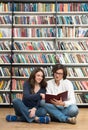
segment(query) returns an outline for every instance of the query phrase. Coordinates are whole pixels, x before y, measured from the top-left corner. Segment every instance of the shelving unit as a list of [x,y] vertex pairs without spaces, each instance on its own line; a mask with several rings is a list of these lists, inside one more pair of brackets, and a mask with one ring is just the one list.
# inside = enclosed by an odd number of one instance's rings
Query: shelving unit
[[[11,33],[12,31],[12,12],[10,7],[10,3],[7,2],[9,1],[4,1],[4,5],[6,6],[3,6],[3,1],[0,1],[0,105],[6,106],[10,105],[10,97],[11,91],[10,93],[11,85],[11,43],[12,39],[11,41],[12,37]],[[7,10],[8,8],[8,12]]]
[[[80,98],[81,98],[80,94],[84,95],[86,92],[88,95],[88,38],[88,6],[88,2],[85,0],[62,0],[64,1],[58,0],[49,0],[47,3],[47,0],[42,1],[40,0],[31,0],[33,1],[23,0],[20,1],[16,0],[2,0],[0,3],[0,15],[1,13],[0,20],[0,57],[3,55],[9,55],[10,59],[10,62],[1,62],[3,58],[0,58],[0,72],[1,76],[0,85],[0,105],[4,104],[5,105],[12,105],[12,99],[16,97],[21,97],[22,89],[22,85],[24,81],[28,78],[33,68],[39,66],[43,68],[45,72],[47,80],[52,78],[51,70],[53,65],[58,62],[63,64],[67,66],[68,72],[68,77],[73,83],[76,95],[77,101],[77,105],[82,106],[88,106],[88,102],[82,102]],[[5,95],[4,93],[6,93],[9,95],[8,98],[4,97],[9,100],[8,102],[2,103],[2,95]],[[3,81],[9,81],[8,89],[4,89],[5,84],[1,85]],[[10,74],[9,75],[3,72],[3,67],[9,70]],[[4,20],[3,16],[8,16],[7,21],[9,22],[4,23]],[[3,42],[7,42],[6,44],[7,47],[2,48],[1,46]],[[84,80],[86,84],[87,82],[87,87],[83,86]],[[5,29],[4,33],[3,34],[2,29]],[[9,29],[10,27],[10,35],[9,33]],[[9,49],[8,47],[7,45],[9,45]]]

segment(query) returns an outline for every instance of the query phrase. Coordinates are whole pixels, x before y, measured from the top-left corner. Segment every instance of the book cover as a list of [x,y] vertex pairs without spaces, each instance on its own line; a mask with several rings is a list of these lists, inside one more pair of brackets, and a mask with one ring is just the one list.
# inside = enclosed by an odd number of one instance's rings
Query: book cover
[[45,94],[45,102],[47,103],[51,103],[51,100],[55,99],[60,100],[61,97],[62,99],[62,101],[66,101],[67,99],[68,91],[66,91],[61,93],[60,93],[56,95],[49,94]]

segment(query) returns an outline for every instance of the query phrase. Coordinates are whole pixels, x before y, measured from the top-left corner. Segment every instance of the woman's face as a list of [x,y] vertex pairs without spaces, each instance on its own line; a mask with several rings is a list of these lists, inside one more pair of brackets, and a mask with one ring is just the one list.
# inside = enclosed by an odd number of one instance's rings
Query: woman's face
[[55,81],[61,81],[59,80],[63,79],[63,69],[61,69],[57,70],[54,74],[54,77]]
[[43,79],[43,75],[42,71],[40,71],[35,74],[35,79],[36,83],[41,83],[42,79]]

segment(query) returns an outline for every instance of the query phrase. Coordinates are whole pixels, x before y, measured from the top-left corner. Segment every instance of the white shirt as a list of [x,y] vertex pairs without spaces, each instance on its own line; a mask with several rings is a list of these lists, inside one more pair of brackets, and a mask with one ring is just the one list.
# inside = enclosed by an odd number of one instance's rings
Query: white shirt
[[50,79],[52,80],[47,81],[47,85],[48,83],[46,90],[47,88],[47,92],[45,93],[50,94],[57,95],[58,94],[65,91],[68,91],[68,97],[67,101],[64,101],[65,105],[65,107],[66,107],[72,104],[76,104],[75,95],[73,86],[71,81],[67,79],[63,80],[64,79],[61,80],[59,85],[56,84],[54,79]]

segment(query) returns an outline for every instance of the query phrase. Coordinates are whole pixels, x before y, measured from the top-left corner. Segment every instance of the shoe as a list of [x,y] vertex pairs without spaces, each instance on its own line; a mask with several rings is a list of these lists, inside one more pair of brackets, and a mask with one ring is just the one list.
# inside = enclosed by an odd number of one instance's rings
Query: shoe
[[72,118],[68,118],[68,123],[75,124],[76,124],[76,117],[70,117]]
[[39,123],[43,123],[46,124],[50,123],[51,119],[49,116],[44,116],[46,117],[39,117]]
[[8,122],[12,122],[17,121],[17,116],[13,115],[8,115],[7,114],[6,119]]

